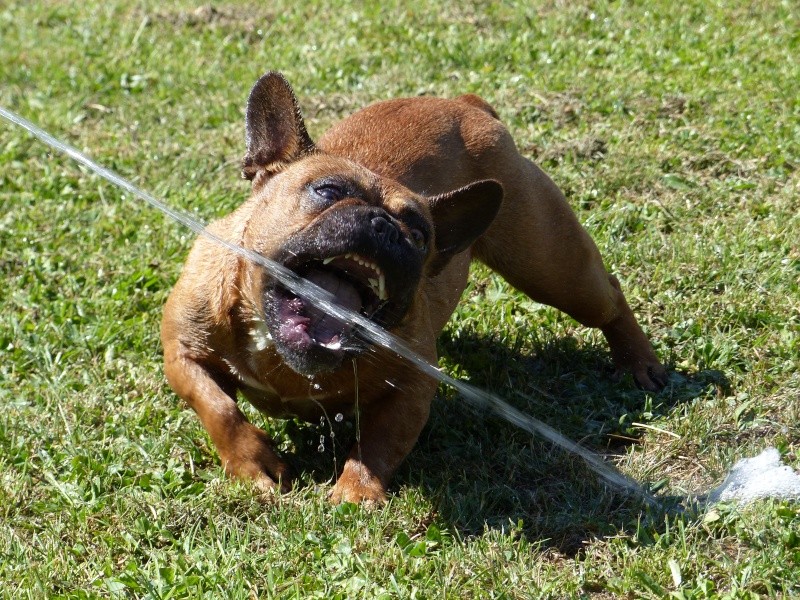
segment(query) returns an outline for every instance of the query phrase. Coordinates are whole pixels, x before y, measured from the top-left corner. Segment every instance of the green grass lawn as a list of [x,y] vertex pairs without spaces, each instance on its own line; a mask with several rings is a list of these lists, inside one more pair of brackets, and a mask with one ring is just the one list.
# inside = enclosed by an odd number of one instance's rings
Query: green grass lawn
[[[312,137],[368,102],[401,95],[477,93],[494,105],[523,151],[553,176],[591,232],[672,374],[667,390],[651,396],[613,378],[603,337],[547,307],[534,304],[480,267],[440,342],[441,367],[495,393],[615,462],[621,470],[671,497],[716,486],[734,461],[776,445],[789,465],[800,466],[800,13],[793,1],[515,2],[226,2],[199,9],[187,2],[0,1],[0,101],[170,203],[206,221],[224,214],[246,198],[249,183],[238,178],[243,146],[243,109],[250,86],[266,69],[282,70],[297,90]],[[328,427],[268,421],[249,411],[294,458],[301,477],[296,491],[269,500],[224,477],[215,451],[195,415],[173,395],[162,376],[159,314],[193,239],[191,234],[3,121],[0,135],[0,596],[11,598],[536,598],[720,598],[793,597],[800,594],[800,507],[768,500],[743,509],[723,505],[701,515],[668,516],[604,489],[580,461],[464,403],[443,388],[417,447],[394,481],[390,503],[377,511],[323,500],[354,427],[335,423],[335,446]]]

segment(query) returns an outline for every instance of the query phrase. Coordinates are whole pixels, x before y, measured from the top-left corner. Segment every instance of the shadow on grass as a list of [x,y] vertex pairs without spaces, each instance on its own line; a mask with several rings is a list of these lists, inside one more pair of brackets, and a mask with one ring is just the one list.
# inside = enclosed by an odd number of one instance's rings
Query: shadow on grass
[[[656,531],[665,520],[639,500],[608,490],[581,459],[519,429],[486,410],[469,405],[452,390],[441,388],[418,444],[395,478],[393,492],[400,485],[413,485],[434,501],[440,518],[466,538],[489,529],[513,529],[533,543],[570,555],[578,554],[587,541],[636,529],[643,515],[653,524],[647,530]],[[580,347],[573,338],[562,338],[536,348],[534,357],[515,350],[498,341],[462,333],[457,339],[443,335],[439,348],[442,363],[455,367],[456,373],[478,387],[496,393],[516,408],[549,424],[570,439],[606,455],[624,452],[626,447],[637,442],[640,430],[631,427],[632,423],[645,422],[716,388],[726,388],[727,382],[721,373],[708,371],[691,375],[672,373],[670,386],[660,394],[649,394],[635,388],[631,378],[616,382],[606,347]],[[286,420],[283,432],[296,448],[290,458],[296,471],[318,483],[332,480],[334,471],[329,439],[326,453],[314,451],[328,432],[327,426],[311,427]],[[340,470],[355,438],[352,426],[336,431],[336,468]]]
[[[637,528],[643,514],[650,514],[656,529],[663,520],[639,500],[608,490],[580,459],[522,431],[485,410],[470,406],[449,390],[440,390],[428,425],[398,478],[417,485],[437,501],[440,516],[467,537],[490,528],[516,529],[530,541],[572,556],[589,540]],[[638,441],[638,431],[630,424],[647,420],[728,383],[720,372],[703,372],[691,376],[673,373],[666,391],[653,395],[634,388],[631,378],[616,383],[606,347],[581,348],[573,338],[563,338],[537,348],[533,357],[514,350],[497,341],[463,334],[456,339],[444,336],[439,344],[442,361],[455,363],[471,383],[500,395],[515,407],[549,424],[567,437],[601,453],[613,454]]]

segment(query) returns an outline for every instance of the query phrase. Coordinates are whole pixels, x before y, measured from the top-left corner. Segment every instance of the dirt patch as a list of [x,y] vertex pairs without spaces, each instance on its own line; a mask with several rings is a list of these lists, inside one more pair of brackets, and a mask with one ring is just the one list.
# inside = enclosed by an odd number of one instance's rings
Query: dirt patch
[[582,160],[599,161],[604,159],[607,151],[607,146],[605,141],[597,137],[591,136],[584,137],[555,144],[543,149],[537,146],[527,149],[538,160],[544,162],[559,162],[565,158],[569,157],[575,160]]
[[676,118],[686,113],[689,107],[689,101],[687,97],[679,95],[672,95],[664,97],[658,110],[658,115],[663,118]]
[[738,160],[731,157],[722,151],[713,150],[701,155],[691,157],[687,160],[690,170],[706,173],[712,177],[717,178],[725,176],[750,177],[758,170],[758,161],[753,159],[747,160]]
[[210,29],[227,29],[236,30],[246,33],[255,32],[274,19],[272,13],[255,14],[251,11],[244,11],[240,8],[217,6],[206,4],[191,10],[165,9],[146,14],[149,21],[168,24],[179,28]]

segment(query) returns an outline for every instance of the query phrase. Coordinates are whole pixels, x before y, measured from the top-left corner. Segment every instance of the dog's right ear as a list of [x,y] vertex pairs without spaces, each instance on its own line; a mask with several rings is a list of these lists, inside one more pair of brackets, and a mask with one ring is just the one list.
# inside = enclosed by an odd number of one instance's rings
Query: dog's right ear
[[426,269],[429,276],[437,275],[447,264],[453,256],[465,250],[490,227],[500,208],[504,194],[502,185],[496,180],[480,180],[453,191],[435,196],[428,199],[430,209],[432,214],[435,233],[435,252]]
[[246,139],[247,151],[242,163],[242,177],[252,180],[260,171],[269,177],[282,170],[286,165],[315,150],[315,146],[308,134],[293,90],[281,73],[270,71],[263,75],[252,88],[246,107]]

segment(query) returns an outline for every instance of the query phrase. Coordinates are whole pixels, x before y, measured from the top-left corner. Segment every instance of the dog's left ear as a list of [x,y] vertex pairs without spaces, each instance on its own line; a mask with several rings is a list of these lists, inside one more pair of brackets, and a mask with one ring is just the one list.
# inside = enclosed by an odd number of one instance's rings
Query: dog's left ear
[[498,212],[503,198],[503,189],[501,184],[494,180],[481,180],[458,189],[429,199],[429,206],[433,217],[436,253],[428,267],[429,276],[438,274],[453,256],[465,250],[481,235],[488,229]]
[[252,180],[261,170],[269,176],[281,171],[286,165],[315,150],[315,146],[308,134],[293,90],[282,74],[272,71],[262,76],[256,83],[250,93],[246,109],[246,136],[247,152],[242,162],[242,177]]

